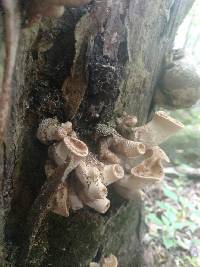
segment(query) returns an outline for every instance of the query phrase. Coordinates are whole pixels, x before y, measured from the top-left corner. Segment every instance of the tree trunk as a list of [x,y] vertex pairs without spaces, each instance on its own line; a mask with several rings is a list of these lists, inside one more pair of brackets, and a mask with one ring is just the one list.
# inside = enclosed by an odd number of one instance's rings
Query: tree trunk
[[[141,221],[141,202],[136,200],[129,202],[123,200],[110,189],[111,209],[104,215],[100,215],[88,208],[83,209],[77,212],[71,212],[68,218],[49,213],[44,216],[34,241],[30,243],[32,232],[31,223],[36,223],[32,209],[34,201],[38,195],[45,180],[44,163],[47,156],[47,148],[36,139],[36,131],[39,123],[43,118],[56,117],[61,121],[71,120],[76,130],[92,151],[96,151],[95,143],[91,141],[93,129],[98,122],[111,124],[116,115],[124,111],[137,116],[140,124],[145,123],[153,108],[151,104],[155,86],[162,68],[162,64],[165,53],[171,49],[177,28],[193,1],[187,0],[123,0],[108,1],[100,0],[81,8],[68,8],[60,19],[44,18],[32,27],[21,30],[12,87],[12,108],[10,116],[1,146],[0,153],[1,195],[0,229],[1,251],[1,266],[48,266],[85,267],[94,259],[98,260],[102,255],[115,254],[118,258],[120,267],[142,266]],[[3,65],[3,39],[0,46],[1,65]],[[3,26],[2,17],[6,15],[1,12],[1,34]],[[24,15],[25,4],[21,8],[22,20]]]

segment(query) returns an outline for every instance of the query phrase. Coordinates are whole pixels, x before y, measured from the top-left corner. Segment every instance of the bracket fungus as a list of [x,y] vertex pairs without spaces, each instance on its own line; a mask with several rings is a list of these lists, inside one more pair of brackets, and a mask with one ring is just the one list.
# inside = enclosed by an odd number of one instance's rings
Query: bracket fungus
[[[42,143],[49,146],[48,153],[48,158],[46,162],[45,169],[47,177],[47,185],[50,180],[59,166],[63,166],[64,170],[60,176],[52,197],[50,201],[51,206],[50,210],[65,217],[69,216],[69,209],[77,210],[87,206],[102,214],[106,212],[110,206],[110,200],[107,198],[108,194],[108,186],[113,184],[115,189],[120,195],[126,199],[134,199],[135,196],[141,195],[142,190],[150,188],[154,184],[161,181],[164,177],[163,162],[169,162],[167,155],[158,145],[164,141],[171,135],[181,129],[183,125],[163,112],[157,112],[152,120],[143,126],[133,128],[136,122],[136,118],[126,114],[119,123],[123,134],[123,120],[125,128],[131,126],[132,135],[130,140],[125,136],[119,134],[115,129],[111,128],[106,129],[105,125],[98,128],[98,134],[96,140],[99,144],[99,159],[93,154],[89,150],[86,144],[78,138],[70,122],[63,123],[59,123],[57,119],[46,119],[41,122],[38,128],[37,137]],[[68,179],[69,175],[74,169],[74,174]]]

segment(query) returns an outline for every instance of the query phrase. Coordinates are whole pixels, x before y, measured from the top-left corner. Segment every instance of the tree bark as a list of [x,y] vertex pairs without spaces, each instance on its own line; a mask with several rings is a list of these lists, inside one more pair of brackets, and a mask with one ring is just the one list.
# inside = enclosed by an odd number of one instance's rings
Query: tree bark
[[[119,260],[119,266],[126,267],[142,266],[142,245],[141,241],[142,209],[140,201],[128,202],[123,200],[111,190],[111,207],[105,215],[100,215],[86,208],[76,212],[70,212],[70,216],[66,218],[50,213],[46,214],[34,241],[30,244],[32,234],[30,220],[35,221],[31,208],[45,180],[44,163],[47,156],[47,150],[36,138],[36,131],[39,123],[43,118],[56,117],[61,121],[71,120],[76,130],[92,151],[96,151],[95,143],[91,140],[93,129],[98,122],[111,124],[116,116],[124,111],[137,116],[139,121],[139,125],[147,121],[153,109],[151,104],[155,86],[162,68],[162,64],[165,53],[172,48],[176,31],[183,18],[193,1],[187,0],[123,0],[110,1],[102,0],[90,4],[82,8],[68,8],[60,19],[43,18],[41,22],[30,28],[21,30],[12,87],[12,108],[0,152],[1,197],[0,260],[2,266],[34,266],[85,267],[94,259],[98,260],[102,255],[115,254]],[[25,9],[26,0],[21,8],[22,20]],[[1,40],[1,53],[3,50],[3,40]],[[3,56],[0,52],[2,66]],[[1,13],[1,20],[5,14]],[[1,22],[1,33],[3,27]]]

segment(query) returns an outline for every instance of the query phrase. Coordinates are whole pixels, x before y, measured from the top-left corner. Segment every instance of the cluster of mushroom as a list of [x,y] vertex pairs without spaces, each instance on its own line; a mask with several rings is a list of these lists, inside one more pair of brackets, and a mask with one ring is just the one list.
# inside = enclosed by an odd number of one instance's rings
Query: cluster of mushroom
[[53,17],[59,17],[63,15],[65,8],[63,7],[78,7],[89,3],[92,0],[41,0],[43,1],[37,0],[30,0],[29,3],[27,11],[27,18],[26,25],[29,26],[33,23],[37,21],[42,17],[44,16]]
[[[65,170],[63,175],[60,179],[60,184],[56,190],[53,198],[51,201],[51,211],[52,211],[63,216],[69,216],[69,209],[76,210],[81,209],[85,204],[100,213],[105,213],[110,206],[110,201],[107,197],[108,192],[106,187],[110,184],[124,177],[124,169],[118,164],[105,164],[96,159],[94,155],[90,153],[86,144],[80,140],[78,138],[76,134],[73,130],[70,122],[60,124],[56,119],[44,119],[39,126],[37,134],[38,139],[43,143],[49,145],[48,152],[48,159],[45,165],[45,172],[49,180],[57,166],[65,165]],[[68,175],[74,170],[74,179],[67,179]]]
[[[65,169],[63,176],[60,179],[60,183],[51,202],[51,210],[56,213],[65,216],[69,216],[69,209],[76,210],[80,209],[85,205],[90,207],[100,213],[105,213],[110,206],[110,201],[107,197],[108,191],[106,186],[113,184],[116,191],[123,197],[127,199],[133,199],[140,194],[142,190],[163,179],[164,175],[163,166],[163,162],[169,162],[168,157],[158,145],[184,126],[163,112],[157,112],[152,120],[144,126],[136,127],[137,119],[124,113],[123,117],[117,120],[117,128],[118,132],[114,129],[101,124],[96,128],[96,135],[99,146],[99,160],[89,151],[87,145],[79,139],[73,130],[71,122],[60,123],[55,119],[46,119],[42,121],[38,129],[37,136],[42,143],[49,145],[48,154],[48,159],[45,166],[46,175],[50,178],[56,167],[64,165]],[[74,174],[72,179],[66,179],[69,175],[74,169]]]
[[117,128],[118,132],[114,131],[108,134],[106,134],[100,130],[100,136],[99,141],[100,147],[99,152],[100,160],[107,164],[120,164],[124,170],[124,178],[115,182],[114,185],[115,190],[123,197],[127,199],[134,199],[136,196],[141,194],[143,189],[148,188],[155,183],[161,181],[164,177],[163,162],[170,162],[165,152],[157,145],[159,145],[177,131],[183,128],[183,125],[163,112],[160,111],[155,113],[153,119],[145,125],[140,127],[135,127],[138,118],[127,115],[125,112],[122,118],[117,119]]
[[118,262],[117,258],[113,255],[111,254],[109,257],[105,258],[103,257],[100,261],[100,263],[92,262],[89,267],[116,267],[118,266]]

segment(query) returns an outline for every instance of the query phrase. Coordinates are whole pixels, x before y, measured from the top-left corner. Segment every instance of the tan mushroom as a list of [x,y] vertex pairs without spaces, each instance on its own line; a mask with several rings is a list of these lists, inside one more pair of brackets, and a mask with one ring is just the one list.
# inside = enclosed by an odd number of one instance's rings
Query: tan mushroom
[[140,142],[136,142],[131,140],[129,140],[117,135],[114,135],[112,140],[111,147],[112,150],[117,153],[127,157],[135,157],[139,155],[143,155],[145,153],[146,149],[144,144]]
[[134,132],[135,136],[134,140],[140,142],[144,143],[147,147],[152,147],[160,144],[166,140],[172,135],[184,127],[183,124],[177,121],[173,118],[168,115],[164,112],[162,111],[158,111],[160,112],[156,112],[153,118],[150,122],[143,126],[135,128]]
[[102,172],[103,180],[104,181],[102,181],[105,186],[106,184],[106,186],[111,184],[123,178],[124,176],[124,171],[121,165],[117,164],[112,164],[110,165],[105,165]]
[[67,136],[70,135],[70,137],[73,133],[72,124],[71,122],[68,122],[60,124],[56,118],[47,118],[49,119],[44,119],[40,124],[37,131],[37,137],[40,141],[41,143],[49,145],[48,144],[52,141],[59,141],[63,139]]
[[146,149],[146,148],[144,144],[140,142],[136,142],[125,138],[119,135],[113,135],[111,138],[111,136],[103,138],[99,141],[99,158],[106,163],[121,164],[123,160],[123,157],[127,157],[127,158],[131,157],[135,157],[139,155],[143,155],[145,153]]
[[88,154],[88,148],[86,144],[78,139],[73,137],[65,137],[63,140],[57,143],[52,145],[50,154],[52,154],[52,156],[56,164],[59,165],[66,164],[66,171],[65,171],[63,179],[65,179],[70,172],[77,167],[81,160],[85,158]]
[[110,205],[110,201],[106,198],[107,194],[107,190],[106,186],[118,180],[123,178],[124,173],[123,169],[120,165],[116,164],[110,165],[106,165],[100,162],[91,154],[89,154],[85,161],[81,161],[75,170],[78,179],[82,186],[77,183],[73,185],[76,189],[79,197],[84,204],[92,208],[101,213],[105,213],[108,209]]
[[132,199],[137,195],[141,193],[139,192],[143,189],[151,187],[154,183],[159,182],[164,178],[164,172],[162,162],[169,162],[169,160],[167,156],[163,150],[158,147],[152,147],[154,148],[148,150],[145,155],[146,159],[141,162],[140,164],[135,167],[131,169],[131,173],[130,174],[125,176],[125,178],[115,183],[115,188],[118,193],[123,197],[127,199]]
[[100,176],[100,172],[98,168],[91,164],[86,165],[86,163],[82,161],[76,169],[75,172],[78,178],[84,187],[83,189],[84,193],[90,201],[92,201],[96,199],[101,199],[107,196],[107,189],[105,185],[103,184]]

